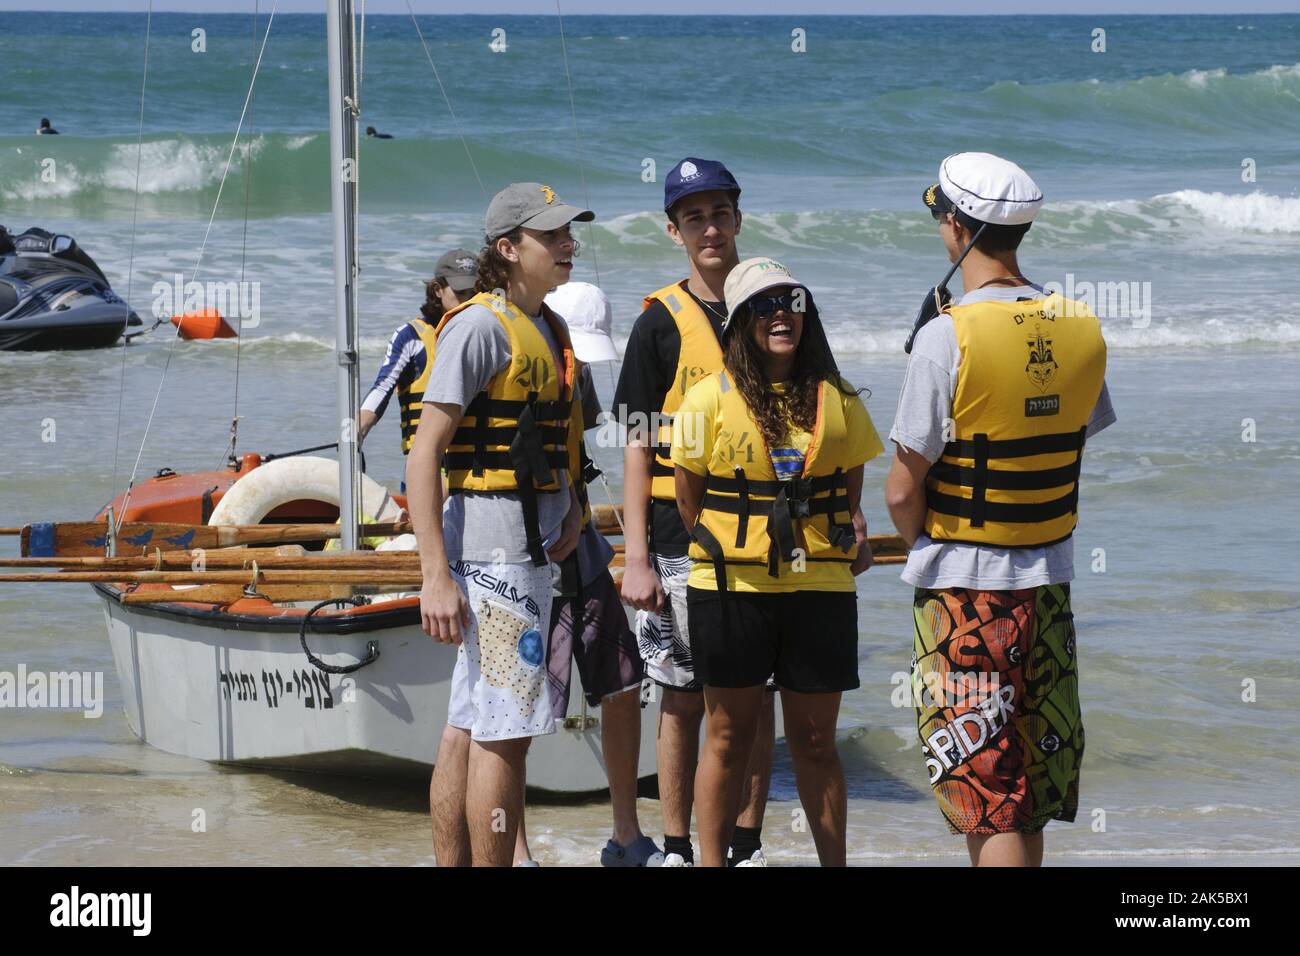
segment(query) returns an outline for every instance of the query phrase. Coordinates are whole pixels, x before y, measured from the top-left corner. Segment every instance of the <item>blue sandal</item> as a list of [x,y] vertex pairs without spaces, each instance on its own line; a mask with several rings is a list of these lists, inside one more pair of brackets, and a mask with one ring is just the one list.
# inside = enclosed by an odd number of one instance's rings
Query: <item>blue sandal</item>
[[626,847],[618,845],[611,838],[601,852],[601,865],[607,867],[625,867],[662,866],[664,859],[664,855],[650,837],[644,835]]

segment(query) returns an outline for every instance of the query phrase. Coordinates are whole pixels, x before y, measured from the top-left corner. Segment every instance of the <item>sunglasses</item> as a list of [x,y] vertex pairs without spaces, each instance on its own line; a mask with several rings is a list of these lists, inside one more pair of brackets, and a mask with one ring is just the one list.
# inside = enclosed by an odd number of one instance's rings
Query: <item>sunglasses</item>
[[776,296],[761,296],[751,299],[749,303],[753,315],[758,319],[764,320],[770,318],[779,311],[790,313],[795,312],[795,293],[791,292]]

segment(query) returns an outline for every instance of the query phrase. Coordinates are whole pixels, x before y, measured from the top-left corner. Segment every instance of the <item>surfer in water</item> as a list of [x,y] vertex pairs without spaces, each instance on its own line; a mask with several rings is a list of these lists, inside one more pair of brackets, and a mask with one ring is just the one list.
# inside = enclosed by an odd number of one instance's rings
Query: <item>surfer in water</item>
[[47,118],[41,118],[39,127],[36,132],[39,135],[58,135],[59,131],[53,128],[49,119]]
[[378,132],[375,127],[369,125],[366,129],[366,133],[367,137],[379,139],[393,139],[394,137],[390,134]]

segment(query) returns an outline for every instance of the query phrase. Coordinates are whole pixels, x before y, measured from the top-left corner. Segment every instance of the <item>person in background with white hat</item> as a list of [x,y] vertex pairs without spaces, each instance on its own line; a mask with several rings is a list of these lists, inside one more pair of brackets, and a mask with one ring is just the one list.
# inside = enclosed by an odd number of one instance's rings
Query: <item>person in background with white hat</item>
[[426,299],[420,308],[421,317],[404,324],[393,333],[387,348],[384,361],[369,392],[361,404],[358,426],[358,441],[363,442],[369,432],[383,415],[395,389],[398,396],[401,419],[401,446],[403,455],[408,454],[414,438],[432,363],[428,359],[433,352],[434,330],[445,312],[456,307],[472,295],[475,288],[477,259],[474,254],[464,249],[454,249],[438,258],[433,279],[426,284]]
[[687,600],[696,674],[703,686],[707,728],[695,780],[695,803],[703,866],[722,866],[739,806],[746,767],[760,720],[769,674],[782,694],[785,732],[800,795],[822,866],[845,866],[847,798],[834,737],[842,693],[858,687],[856,577],[873,562],[860,501],[865,463],[884,450],[859,393],[840,376],[809,290],[777,262],[759,257],[739,263],[726,279],[727,321],[723,329],[724,369],[693,386],[676,412],[671,450],[678,507],[692,538]]
[[[552,588],[550,562],[563,562],[578,544],[581,512],[570,476],[575,471],[581,430],[571,427],[577,371],[566,325],[543,303],[547,292],[569,280],[577,247],[569,223],[594,219],[593,212],[563,203],[548,185],[515,182],[492,198],[485,217],[485,245],[477,263],[476,296],[442,316],[416,437],[407,460],[408,510],[418,543],[423,581],[420,594],[421,626],[437,642],[458,645],[447,720],[430,785],[430,805],[438,865],[511,865],[524,806],[525,759],[531,737],[555,732],[546,667]],[[439,477],[439,464],[446,470],[446,495]]]
[[[614,400],[616,415],[628,433],[624,459],[625,570],[621,598],[637,610],[637,636],[648,674],[662,690],[657,757],[666,867],[692,866],[694,855],[690,837],[693,784],[704,704],[694,671],[686,605],[689,539],[676,505],[673,468],[670,458],[671,426],[676,409],[691,385],[722,368],[723,357],[719,338],[726,311],[722,296],[726,277],[739,260],[735,241],[741,227],[740,186],[726,166],[717,161],[687,156],[664,177],[664,205],[667,234],[688,255],[689,275],[649,294],[629,336]],[[773,706],[769,698],[763,711],[764,729],[757,735],[745,794],[731,849],[734,866],[765,866],[760,840],[774,751]]]
[[1073,576],[1073,532],[1077,518],[1080,465],[1084,441],[1116,420],[1104,380],[1106,349],[1099,322],[1083,304],[1050,294],[1023,275],[1016,252],[1044,200],[1036,184],[1018,165],[989,153],[959,153],[942,161],[938,182],[922,194],[952,263],[960,265],[964,295],[954,304],[941,285],[930,293],[909,342],[910,358],[890,439],[897,445],[885,492],[891,518],[910,549],[902,579],[915,587],[913,680],[920,740],[933,791],[952,832],[965,834],[973,865],[1037,866],[1043,855],[1042,830],[1049,821],[1075,819],[1084,735],[1081,723],[1069,583]]
[[[578,546],[564,565],[553,565],[555,587],[550,620],[549,679],[555,717],[567,714],[573,663],[577,665],[588,706],[601,708],[601,745],[609,784],[614,833],[600,854],[601,865],[619,867],[660,866],[665,858],[651,838],[641,832],[636,806],[641,725],[640,688],[646,671],[609,568],[614,551],[591,519],[588,484],[600,475],[582,445],[582,466],[573,483],[583,509],[583,524]],[[577,359],[583,363],[576,387],[582,410],[582,430],[597,428],[602,410],[591,376],[591,363],[617,361],[618,355],[612,337],[612,306],[607,296],[597,285],[570,281],[551,292],[544,302],[567,325]],[[581,626],[573,626],[576,613]]]

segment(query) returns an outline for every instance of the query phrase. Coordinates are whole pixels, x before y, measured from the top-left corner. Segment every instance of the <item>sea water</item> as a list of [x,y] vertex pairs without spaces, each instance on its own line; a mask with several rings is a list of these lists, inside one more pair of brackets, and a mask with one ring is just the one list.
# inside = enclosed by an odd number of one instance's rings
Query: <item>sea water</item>
[[[448,95],[443,100],[410,18],[367,16],[361,120],[396,137],[360,143],[362,375],[376,372],[389,334],[416,311],[436,257],[453,246],[478,247],[486,198],[510,180],[538,180],[597,212],[573,276],[610,292],[620,348],[646,292],[684,274],[684,256],[663,233],[662,177],[685,154],[725,160],[743,185],[740,254],[777,257],[811,287],[840,363],[887,434],[906,360],[900,349],[922,294],[948,265],[920,196],[948,152],[978,148],[1011,157],[1035,176],[1047,199],[1020,256],[1027,276],[1093,295],[1109,345],[1108,379],[1119,420],[1087,448],[1073,590],[1087,743],[1077,823],[1049,827],[1048,852],[1075,862],[1293,862],[1300,852],[1296,803],[1300,530],[1294,494],[1300,450],[1300,311],[1292,287],[1300,250],[1300,16],[917,18],[565,18],[573,113],[555,17],[422,17],[419,24]],[[16,232],[32,224],[74,235],[148,324],[175,299],[176,278],[239,285],[249,309],[240,341],[174,342],[167,325],[124,350],[0,355],[0,525],[90,517],[134,475],[221,466],[238,415],[238,451],[276,452],[336,440],[324,17],[276,16],[238,143],[231,147],[267,18],[261,15],[155,14],[141,127],[142,15],[0,13],[0,57],[10,81],[0,109],[0,221]],[[106,672],[102,718],[67,710],[0,710],[0,862],[420,863],[431,860],[420,788],[219,769],[140,746],[127,727],[98,602],[85,588],[1,588],[0,670]],[[860,689],[844,696],[839,743],[850,790],[850,858],[857,862],[964,862],[929,796],[911,709],[893,706],[911,654],[910,589],[885,565],[859,578]],[[604,802],[530,807],[533,848],[545,863],[592,863],[609,826]],[[774,863],[811,862],[786,749],[779,747],[765,840]],[[365,446],[369,474],[395,487],[403,471],[395,421],[383,421]],[[863,507],[873,533],[889,533],[882,458],[867,465]],[[594,448],[619,495],[618,449]],[[617,365],[595,371],[601,399],[610,403]],[[660,833],[657,803],[641,800],[642,825]],[[49,116],[60,137],[31,136],[40,117]]]

